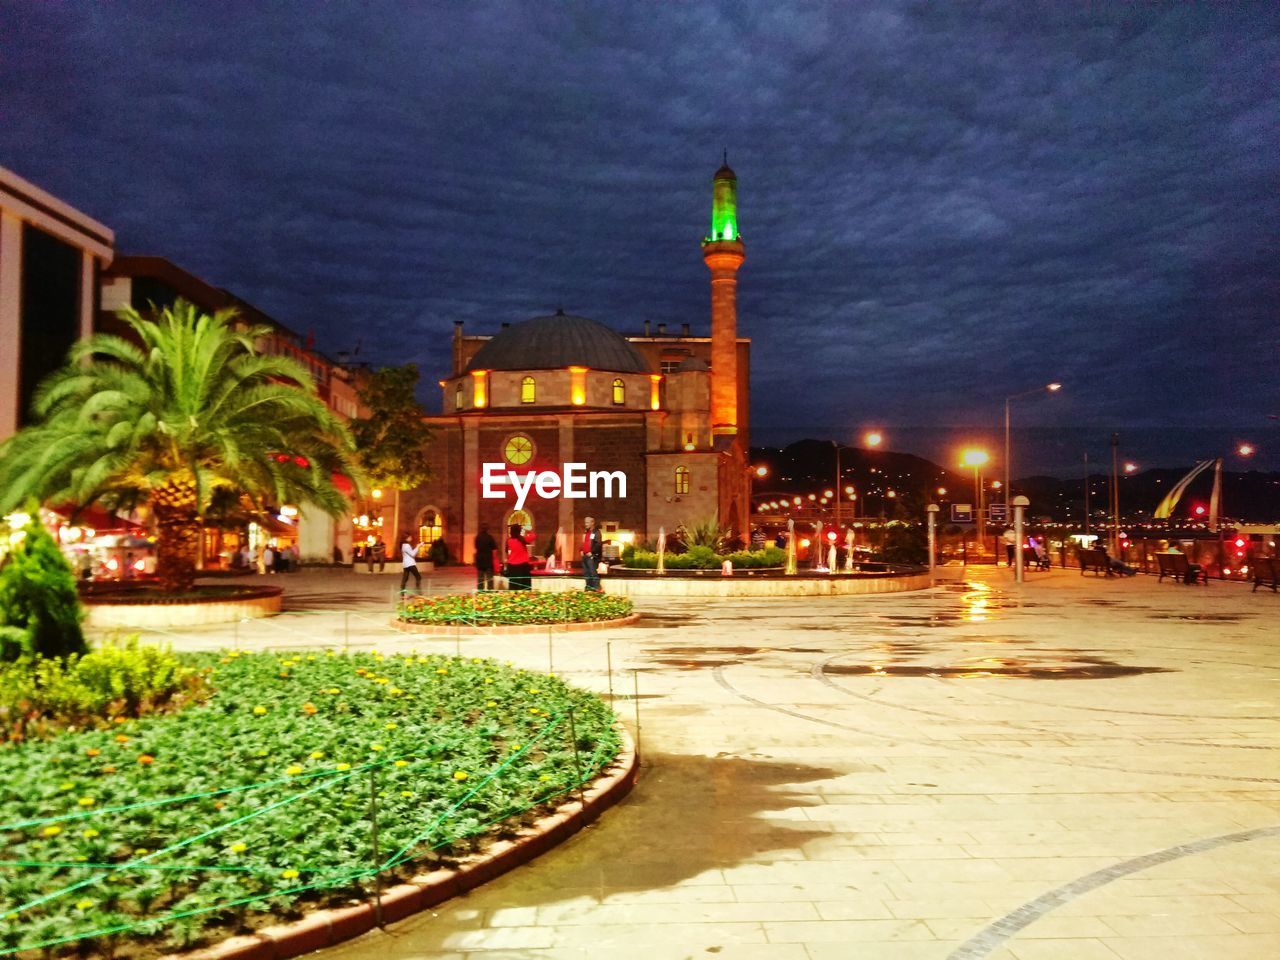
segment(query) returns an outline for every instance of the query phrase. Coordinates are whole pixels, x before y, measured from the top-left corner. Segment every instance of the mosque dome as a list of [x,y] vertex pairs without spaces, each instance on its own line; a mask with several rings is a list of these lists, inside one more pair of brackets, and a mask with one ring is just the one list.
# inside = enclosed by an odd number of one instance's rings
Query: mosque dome
[[467,365],[467,370],[515,370],[560,369],[577,366],[603,371],[646,373],[650,371],[641,354],[620,334],[599,322],[560,311],[553,315],[538,317],[507,327],[483,345]]

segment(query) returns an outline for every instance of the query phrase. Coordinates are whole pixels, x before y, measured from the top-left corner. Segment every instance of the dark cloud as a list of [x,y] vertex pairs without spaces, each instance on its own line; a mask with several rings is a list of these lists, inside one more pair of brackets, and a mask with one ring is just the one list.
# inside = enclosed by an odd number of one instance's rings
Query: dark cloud
[[1241,435],[1280,436],[1265,414],[1280,413],[1277,242],[1280,231],[1280,9],[1270,4],[1209,5],[851,4],[136,4],[6,4],[0,14],[0,162],[117,228],[123,251],[161,253],[252,301],[333,352],[360,339],[376,361],[419,360],[434,378],[444,368],[452,320],[485,330],[560,306],[636,331],[645,318],[706,328],[708,291],[697,243],[706,228],[711,174],[725,145],[740,178],[741,222],[749,253],[740,288],[742,330],[755,338],[755,425],[766,439],[851,431],[870,421],[903,430],[956,424],[974,435],[998,423],[1003,396],[1054,378],[1069,384],[1051,403],[1025,403],[1022,423],[1110,431],[1186,425],[1183,458]]

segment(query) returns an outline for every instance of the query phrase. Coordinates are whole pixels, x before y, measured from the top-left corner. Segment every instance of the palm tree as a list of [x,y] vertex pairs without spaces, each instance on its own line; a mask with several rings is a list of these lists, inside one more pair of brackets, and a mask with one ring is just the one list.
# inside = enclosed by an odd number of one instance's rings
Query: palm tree
[[181,299],[149,320],[130,308],[119,312],[139,342],[100,333],[73,346],[66,366],[41,382],[32,405],[37,421],[0,445],[0,515],[33,496],[43,502],[89,504],[128,509],[149,504],[157,532],[157,571],[164,591],[186,591],[194,581],[202,517],[219,490],[247,497],[259,512],[268,504],[309,502],[336,517],[349,507],[334,481],[335,474],[358,479],[352,440],[344,423],[326,407],[305,367],[292,359],[258,353],[255,342],[272,331],[266,327],[235,327],[233,309],[207,315]]

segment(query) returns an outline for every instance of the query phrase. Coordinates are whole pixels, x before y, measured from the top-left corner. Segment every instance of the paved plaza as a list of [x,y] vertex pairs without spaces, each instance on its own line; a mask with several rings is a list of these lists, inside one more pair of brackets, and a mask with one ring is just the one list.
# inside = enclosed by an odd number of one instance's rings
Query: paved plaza
[[[178,648],[350,646],[492,655],[616,695],[618,711],[633,729],[638,708],[644,769],[632,796],[565,845],[451,903],[327,952],[333,960],[436,958],[709,958],[953,960],[1275,959],[1280,946],[1280,597],[1233,583],[1189,588],[1145,577],[1110,580],[1053,570],[1018,588],[1003,568],[953,572],[960,579],[910,594],[804,600],[650,602],[639,626],[608,631],[430,639],[386,627],[396,578],[312,572],[279,578],[288,589],[287,613],[270,620],[162,635]],[[437,591],[465,587],[461,572],[424,583]]]

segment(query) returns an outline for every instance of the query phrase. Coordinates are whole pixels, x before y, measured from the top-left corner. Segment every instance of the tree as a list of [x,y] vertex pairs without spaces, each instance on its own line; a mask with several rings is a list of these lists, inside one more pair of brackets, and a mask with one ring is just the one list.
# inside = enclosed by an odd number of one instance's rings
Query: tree
[[119,312],[139,342],[98,334],[73,346],[67,364],[38,387],[32,409],[38,421],[0,445],[0,514],[29,498],[83,506],[97,501],[116,509],[150,505],[157,534],[157,572],[164,591],[188,590],[194,579],[203,514],[219,490],[235,491],[247,496],[260,513],[270,504],[310,502],[336,517],[349,507],[333,478],[342,474],[359,483],[352,439],[344,423],[325,406],[304,366],[289,358],[258,353],[256,341],[272,332],[266,327],[235,328],[233,309],[207,315],[181,299],[151,320],[128,308]]
[[0,562],[0,659],[14,659],[26,655],[61,657],[88,652],[81,628],[81,612],[74,573],[39,518],[38,510],[32,505],[27,523],[16,533],[15,542]]
[[373,373],[359,391],[360,402],[371,410],[369,418],[353,420],[352,429],[361,462],[371,483],[375,486],[407,491],[430,479],[431,471],[427,448],[433,434],[423,419],[427,414],[416,399],[416,388],[419,378],[417,366],[411,363],[401,366],[383,368]]

